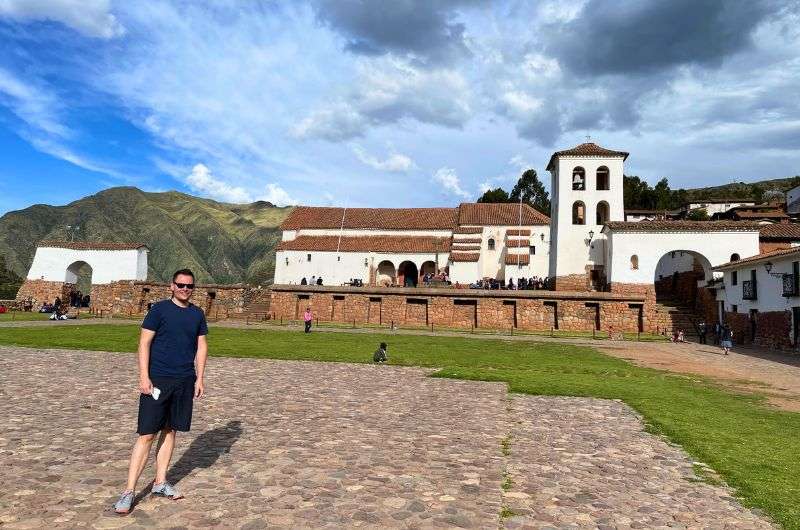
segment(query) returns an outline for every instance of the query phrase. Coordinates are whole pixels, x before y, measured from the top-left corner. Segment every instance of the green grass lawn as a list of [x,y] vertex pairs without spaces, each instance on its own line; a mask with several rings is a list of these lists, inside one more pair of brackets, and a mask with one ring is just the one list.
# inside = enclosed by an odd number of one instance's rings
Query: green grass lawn
[[[638,367],[624,361],[601,354],[591,348],[565,344],[444,337],[380,334],[316,333],[307,334],[294,330],[213,328],[209,340],[212,355],[220,356],[348,362],[369,362],[373,351],[381,340],[388,341],[390,364],[437,367],[435,376],[507,382],[511,392],[548,395],[585,396],[622,399],[643,415],[651,432],[662,434],[682,447],[697,460],[707,463],[735,488],[745,504],[762,509],[786,528],[800,529],[800,415],[768,408],[759,396],[734,394],[698,376],[687,376]],[[138,329],[136,325],[85,325],[53,328],[0,328],[0,343],[31,346],[133,352],[137,345]]]
[[23,321],[46,320],[50,317],[49,313],[28,312],[17,311],[13,312],[9,312],[0,314],[0,322],[15,321]]

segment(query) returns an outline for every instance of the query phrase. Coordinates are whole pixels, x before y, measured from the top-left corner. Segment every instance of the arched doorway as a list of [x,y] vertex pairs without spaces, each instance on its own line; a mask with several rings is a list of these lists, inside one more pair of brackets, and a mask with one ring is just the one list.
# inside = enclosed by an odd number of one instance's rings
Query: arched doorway
[[67,267],[65,278],[65,284],[70,284],[74,286],[69,291],[65,291],[64,295],[67,299],[61,301],[75,307],[88,307],[91,301],[90,295],[91,291],[93,270],[91,266],[84,261],[75,261]]
[[697,298],[698,282],[713,279],[712,267],[708,259],[697,251],[681,250],[675,250],[665,253],[657,262],[654,281],[657,298],[674,300],[683,304],[694,305]]
[[398,284],[405,287],[416,287],[418,282],[419,273],[416,265],[412,262],[408,261],[403,261],[398,268]]
[[394,264],[391,261],[385,260],[379,263],[377,271],[376,282],[377,285],[387,287],[395,284],[396,276],[396,272]]
[[436,274],[436,266],[433,260],[427,261],[422,264],[420,268],[420,272],[419,273],[420,279],[427,274]]

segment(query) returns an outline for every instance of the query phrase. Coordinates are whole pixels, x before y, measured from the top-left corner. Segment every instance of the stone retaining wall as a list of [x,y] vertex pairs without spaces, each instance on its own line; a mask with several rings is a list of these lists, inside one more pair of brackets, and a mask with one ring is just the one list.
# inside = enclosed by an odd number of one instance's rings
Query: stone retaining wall
[[745,313],[738,313],[726,312],[725,319],[733,332],[733,344],[753,344],[774,349],[785,350],[793,349],[791,338],[791,311],[774,311],[772,312],[761,312],[756,315],[755,330],[755,338],[752,333],[753,323],[751,317]]
[[[140,281],[118,281],[107,284],[93,284],[90,292],[91,308],[94,312],[111,315],[121,315],[138,316],[144,314],[150,304],[171,297],[168,283]],[[224,285],[210,284],[197,286],[191,301],[203,310],[209,317],[226,318],[230,315],[240,313],[251,304],[269,302],[269,289],[253,288],[242,285]],[[17,300],[21,301],[31,297],[39,305],[45,301],[53,302],[57,295],[67,301],[69,293],[75,286],[67,283],[38,280],[25,280],[17,296]]]
[[645,315],[645,297],[640,294],[538,291],[496,291],[425,288],[398,288],[273,285],[270,306],[273,318],[287,320],[300,320],[306,307],[310,307],[316,319],[323,321],[366,323],[406,326],[428,326],[454,328],[518,329],[544,331],[554,329],[580,331],[598,330],[617,332],[635,332],[639,330],[640,318],[643,332],[647,330]]

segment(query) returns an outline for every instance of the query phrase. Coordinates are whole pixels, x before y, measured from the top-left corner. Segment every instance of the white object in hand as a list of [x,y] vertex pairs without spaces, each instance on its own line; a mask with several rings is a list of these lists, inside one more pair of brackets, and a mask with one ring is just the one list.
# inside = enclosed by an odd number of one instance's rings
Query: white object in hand
[[154,400],[158,400],[161,392],[159,388],[155,387],[153,387],[151,394]]

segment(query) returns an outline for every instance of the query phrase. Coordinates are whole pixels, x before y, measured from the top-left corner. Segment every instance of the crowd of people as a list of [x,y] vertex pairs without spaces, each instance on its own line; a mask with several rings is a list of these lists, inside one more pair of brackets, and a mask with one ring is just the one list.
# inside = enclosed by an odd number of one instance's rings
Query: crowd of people
[[301,278],[300,285],[323,285],[323,280],[321,276],[317,278],[314,274],[309,281],[306,277]]
[[518,278],[516,283],[512,277],[507,282],[504,280],[499,280],[492,278],[481,279],[469,285],[469,289],[505,290],[541,290],[550,289],[551,283],[550,278],[534,276],[529,278]]
[[438,273],[425,273],[422,278],[423,282],[423,285],[427,287],[434,283],[443,283],[450,286],[450,279],[448,275],[445,271],[441,271]]

